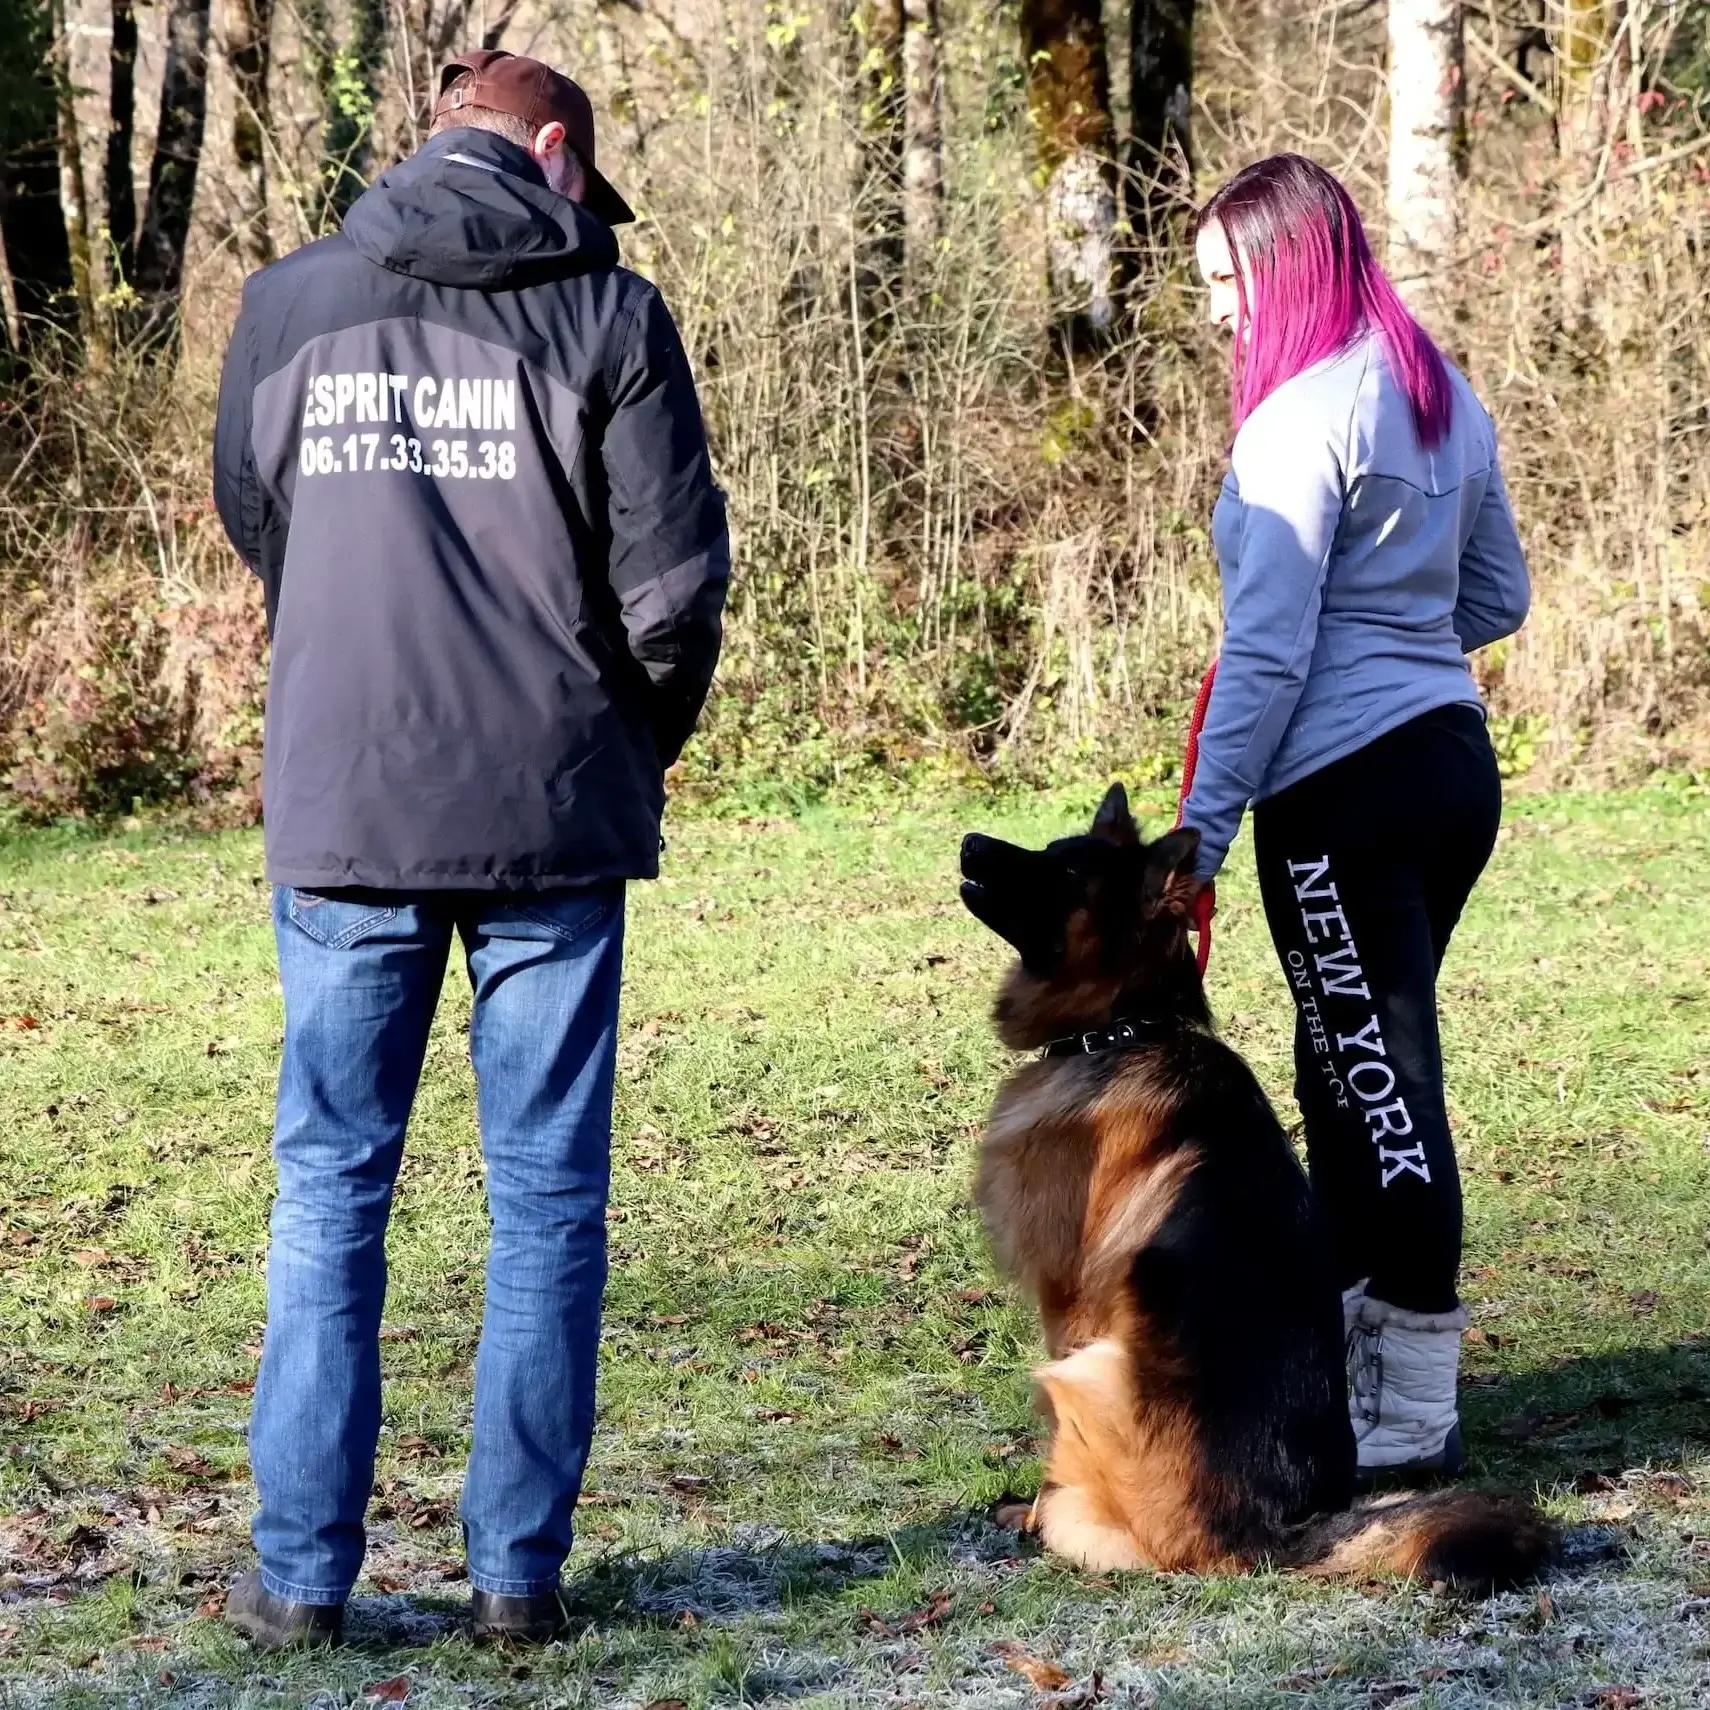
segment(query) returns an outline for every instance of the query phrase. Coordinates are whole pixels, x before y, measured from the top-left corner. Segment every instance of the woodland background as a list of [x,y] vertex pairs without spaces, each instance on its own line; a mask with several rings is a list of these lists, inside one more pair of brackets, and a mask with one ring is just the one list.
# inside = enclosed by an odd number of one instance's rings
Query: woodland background
[[1216,645],[1218,602],[1207,528],[1228,436],[1226,347],[1205,328],[1181,229],[1192,201],[1238,165],[1279,147],[1307,151],[1346,178],[1398,280],[1494,412],[1536,587],[1532,621],[1478,661],[1508,770],[1588,782],[1701,767],[1710,751],[1710,293],[1702,263],[1710,204],[1710,0],[709,0],[0,0],[0,683],[0,815],[38,820],[184,803],[210,822],[254,819],[267,656],[259,599],[212,514],[207,461],[219,362],[244,273],[331,228],[371,175],[420,141],[438,62],[480,42],[541,54],[586,83],[601,121],[601,163],[643,215],[622,249],[666,291],[695,362],[738,553],[726,655],[705,733],[684,764],[679,789],[740,802],[916,773],[1036,781],[1117,765],[1156,783],[1173,767],[1184,700]]

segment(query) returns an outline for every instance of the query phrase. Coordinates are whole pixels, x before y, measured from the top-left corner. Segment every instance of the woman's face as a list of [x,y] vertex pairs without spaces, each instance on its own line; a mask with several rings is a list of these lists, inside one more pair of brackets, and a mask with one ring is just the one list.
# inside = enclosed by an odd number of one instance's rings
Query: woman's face
[[1212,326],[1232,330],[1237,323],[1239,310],[1236,283],[1236,262],[1221,224],[1213,219],[1202,227],[1196,240],[1196,261],[1209,292],[1209,318]]

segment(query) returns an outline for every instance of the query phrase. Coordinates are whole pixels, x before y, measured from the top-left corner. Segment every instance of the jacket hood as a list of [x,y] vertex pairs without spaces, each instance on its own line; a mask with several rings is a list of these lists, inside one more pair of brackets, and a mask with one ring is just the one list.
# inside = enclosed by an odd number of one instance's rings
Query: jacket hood
[[491,290],[520,287],[614,266],[618,259],[617,242],[609,226],[585,208],[552,191],[529,152],[488,131],[466,126],[436,134],[413,156],[384,173],[353,205],[343,221],[343,232],[362,255],[390,271],[441,285]]

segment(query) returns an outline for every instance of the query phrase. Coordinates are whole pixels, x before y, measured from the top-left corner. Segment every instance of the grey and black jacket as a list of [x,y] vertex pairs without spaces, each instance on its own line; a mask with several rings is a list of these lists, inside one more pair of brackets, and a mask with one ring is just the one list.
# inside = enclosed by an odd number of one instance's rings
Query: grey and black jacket
[[269,879],[306,888],[535,890],[656,874],[664,772],[692,732],[715,669],[730,560],[723,499],[712,478],[696,392],[678,333],[656,289],[618,264],[615,238],[604,222],[550,190],[527,152],[488,132],[458,128],[387,173],[352,207],[341,233],[311,244],[250,278],[225,362],[215,439],[215,498],[229,536],[264,584],[273,655],[265,735],[264,811]]

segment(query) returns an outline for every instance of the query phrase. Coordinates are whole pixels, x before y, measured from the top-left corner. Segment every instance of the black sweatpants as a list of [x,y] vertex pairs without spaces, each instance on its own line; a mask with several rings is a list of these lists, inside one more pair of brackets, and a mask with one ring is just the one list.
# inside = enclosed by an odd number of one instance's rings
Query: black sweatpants
[[1495,844],[1501,805],[1497,765],[1481,714],[1467,704],[1427,712],[1254,807],[1254,850],[1268,923],[1296,1005],[1296,1094],[1304,1120],[1310,1177],[1331,1226],[1343,1287],[1370,1276],[1369,1293],[1408,1311],[1441,1312],[1456,1307],[1462,1228],[1461,1188],[1446,1113],[1435,982],[1456,922]]

